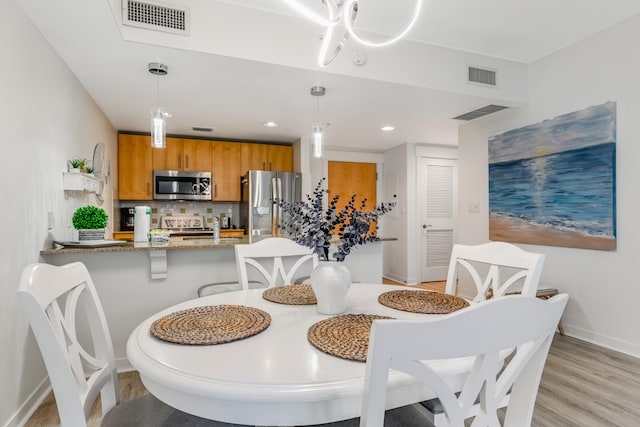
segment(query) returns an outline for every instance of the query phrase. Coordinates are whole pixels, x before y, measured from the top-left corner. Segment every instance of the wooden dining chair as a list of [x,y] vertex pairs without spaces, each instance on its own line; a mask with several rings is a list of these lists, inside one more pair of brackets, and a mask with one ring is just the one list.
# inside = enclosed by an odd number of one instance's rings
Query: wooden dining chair
[[[568,294],[560,294],[546,301],[524,296],[492,299],[439,318],[424,320],[375,320],[372,325],[368,350],[360,426],[365,427],[399,426],[408,427],[429,425],[419,417],[424,408],[418,404],[385,411],[389,370],[400,371],[421,381],[442,401],[448,427],[463,427],[467,418],[474,417],[472,425],[485,426],[525,427],[530,425],[540,380],[556,326],[568,301]],[[469,358],[470,371],[460,392],[425,361]],[[502,425],[497,410],[510,389],[511,395]],[[337,427],[356,425],[354,419],[329,425]],[[515,348],[515,353],[503,363],[505,352]]]
[[491,242],[474,246],[457,244],[453,246],[445,288],[445,292],[449,294],[455,294],[460,291],[458,287],[461,282],[472,282],[476,293],[473,297],[474,302],[482,301],[490,294],[494,297],[500,297],[510,292],[517,291],[523,295],[532,297],[536,295],[545,258],[544,254],[528,252],[512,244],[504,242]]
[[[163,403],[150,394],[121,403],[114,353],[106,318],[90,275],[83,263],[76,262],[62,266],[55,266],[47,264],[32,264],[24,268],[17,293],[26,313],[43,357],[52,386],[62,427],[85,427],[91,409],[99,393],[101,399],[103,419],[101,425],[105,427],[117,426],[146,427],[185,425],[196,427],[232,425],[193,416],[177,410]],[[85,324],[88,329],[88,337],[84,335]]]

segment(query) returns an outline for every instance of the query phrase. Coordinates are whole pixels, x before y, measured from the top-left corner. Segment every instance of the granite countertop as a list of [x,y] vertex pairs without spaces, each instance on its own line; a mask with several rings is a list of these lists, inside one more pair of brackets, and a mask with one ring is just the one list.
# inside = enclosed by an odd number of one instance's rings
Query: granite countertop
[[56,245],[56,248],[41,250],[40,255],[50,255],[80,253],[93,253],[116,252],[139,251],[173,250],[186,249],[230,248],[238,244],[245,244],[250,242],[247,236],[243,238],[221,238],[220,243],[214,243],[212,238],[183,240],[179,241],[171,241],[167,244],[162,246],[153,246],[146,244],[128,242],[114,246],[109,246],[93,248],[71,247],[64,248]]
[[[173,250],[188,249],[232,248],[237,244],[248,244],[249,240],[248,236],[241,238],[221,238],[220,243],[214,243],[212,238],[195,238],[187,240],[181,240],[171,241],[167,244],[162,246],[153,246],[146,244],[134,243],[129,241],[115,246],[109,246],[93,248],[71,247],[64,248],[56,245],[56,247],[39,251],[41,255],[53,255],[79,253],[93,253],[116,252],[139,251]],[[377,241],[394,241],[398,238],[381,238]],[[331,243],[338,243],[336,241]]]

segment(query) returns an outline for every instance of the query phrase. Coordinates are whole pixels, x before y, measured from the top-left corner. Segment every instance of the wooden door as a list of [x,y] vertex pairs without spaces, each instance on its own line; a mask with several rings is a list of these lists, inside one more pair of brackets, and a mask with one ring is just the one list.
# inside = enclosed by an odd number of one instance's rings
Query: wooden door
[[166,148],[153,148],[153,170],[183,170],[183,149],[184,147],[183,140],[178,138],[168,137],[166,139]]
[[187,171],[206,172],[212,171],[212,158],[211,156],[212,142],[208,140],[192,139],[183,139],[183,170]]
[[267,150],[268,146],[265,144],[245,143],[241,143],[241,173],[242,175],[246,174],[248,170],[267,170]]
[[268,170],[272,171],[289,172],[293,172],[293,147],[284,145],[268,145]]
[[211,160],[214,186],[212,198],[215,201],[240,201],[241,194],[240,190],[241,166],[241,143],[233,142],[212,141],[211,144],[212,151]]
[[121,200],[153,200],[153,189],[152,182],[153,178],[152,151],[150,136],[145,135],[118,134],[118,198]]
[[[328,180],[327,187],[330,191],[328,199],[332,199],[337,193],[340,197],[337,206],[340,210],[350,199],[352,195],[356,194],[355,205],[358,209],[362,201],[366,198],[365,210],[372,210],[376,204],[377,198],[377,184],[376,163],[371,163],[328,161]],[[376,233],[374,228],[370,233]]]

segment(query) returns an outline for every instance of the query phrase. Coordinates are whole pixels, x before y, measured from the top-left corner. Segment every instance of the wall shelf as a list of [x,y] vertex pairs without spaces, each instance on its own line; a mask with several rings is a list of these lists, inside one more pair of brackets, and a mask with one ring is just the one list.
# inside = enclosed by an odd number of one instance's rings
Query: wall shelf
[[103,184],[101,180],[92,175],[80,173],[75,173],[63,172],[63,189],[65,190],[94,192],[99,194],[101,192],[101,188]]

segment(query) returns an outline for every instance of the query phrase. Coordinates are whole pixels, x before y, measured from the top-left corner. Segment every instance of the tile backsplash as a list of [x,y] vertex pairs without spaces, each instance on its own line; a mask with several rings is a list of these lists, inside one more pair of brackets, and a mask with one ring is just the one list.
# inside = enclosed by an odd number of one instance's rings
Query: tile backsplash
[[[158,228],[160,223],[160,218],[164,216],[185,214],[196,215],[203,215],[208,228],[213,227],[213,217],[219,217],[221,213],[227,214],[229,208],[232,208],[232,225],[237,228],[239,225],[238,221],[239,217],[239,203],[203,202],[160,202],[156,201],[136,202],[127,202],[123,201],[118,204],[118,208],[141,206],[149,206],[151,209],[151,228]],[[119,209],[114,209],[114,214],[119,215]],[[120,224],[120,218],[116,218],[115,224]]]

